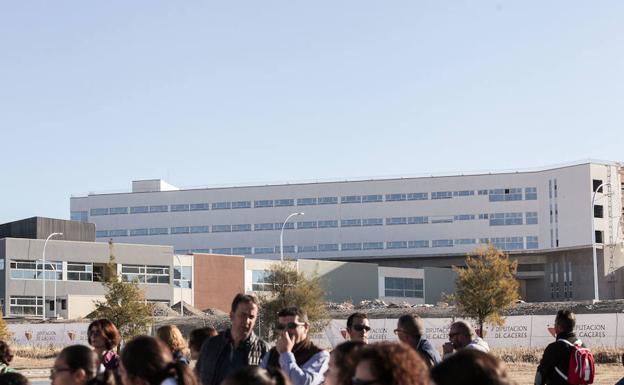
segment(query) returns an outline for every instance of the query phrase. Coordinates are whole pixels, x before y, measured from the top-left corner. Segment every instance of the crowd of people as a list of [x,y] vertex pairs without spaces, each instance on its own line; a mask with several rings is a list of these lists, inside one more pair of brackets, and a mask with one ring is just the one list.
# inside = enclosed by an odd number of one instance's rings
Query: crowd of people
[[[160,326],[153,336],[140,336],[126,342],[119,354],[120,334],[115,325],[107,319],[93,321],[88,328],[88,343],[92,346],[74,345],[65,347],[56,358],[50,372],[51,385],[327,385],[455,385],[472,384],[501,385],[514,384],[501,360],[490,354],[488,344],[477,335],[469,323],[458,321],[450,325],[448,342],[444,344],[442,356],[426,337],[423,321],[417,315],[407,314],[400,317],[394,332],[400,341],[369,343],[370,323],[365,313],[355,313],[348,317],[346,324],[347,341],[336,346],[329,352],[318,346],[310,338],[310,322],[305,311],[297,307],[287,307],[279,310],[275,332],[276,339],[272,347],[253,332],[260,308],[256,296],[238,293],[232,301],[230,315],[231,327],[221,331],[208,327],[192,330],[187,341],[175,325]],[[546,347],[535,377],[535,385],[569,384],[567,374],[572,347],[583,348],[583,343],[574,335],[575,315],[567,310],[558,311],[555,321],[556,340]],[[28,380],[10,366],[13,355],[7,343],[0,341],[0,385],[29,385]]]

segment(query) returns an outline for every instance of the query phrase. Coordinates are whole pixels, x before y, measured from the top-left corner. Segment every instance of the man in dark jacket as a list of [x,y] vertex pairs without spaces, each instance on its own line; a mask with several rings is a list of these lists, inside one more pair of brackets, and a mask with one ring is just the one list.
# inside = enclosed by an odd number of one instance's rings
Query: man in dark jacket
[[579,340],[573,332],[575,325],[575,315],[569,310],[559,310],[555,319],[555,325],[556,341],[548,345],[544,352],[536,373],[534,385],[541,385],[545,384],[552,385],[564,385],[569,383],[558,373],[556,369],[567,375],[570,357],[572,348],[567,343],[558,340],[566,340],[573,344],[577,344]]
[[232,324],[231,328],[221,332],[216,336],[210,338],[203,343],[195,369],[201,380],[202,385],[219,385],[228,374],[240,368],[250,365],[259,365],[262,356],[268,351],[269,347],[267,343],[256,336],[253,332],[258,313],[258,302],[255,296],[240,293],[235,296],[231,306],[230,318]]
[[401,316],[398,320],[397,329],[394,330],[400,341],[409,345],[418,352],[428,366],[431,367],[441,362],[440,355],[433,345],[424,336],[424,327],[422,319],[417,315],[408,314]]

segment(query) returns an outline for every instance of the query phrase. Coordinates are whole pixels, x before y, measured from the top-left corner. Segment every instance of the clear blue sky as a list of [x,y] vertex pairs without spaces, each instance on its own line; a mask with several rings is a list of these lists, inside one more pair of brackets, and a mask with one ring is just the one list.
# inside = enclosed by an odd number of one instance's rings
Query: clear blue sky
[[0,223],[34,215],[68,218],[71,193],[129,189],[133,179],[162,178],[183,187],[203,185],[428,173],[432,172],[490,170],[543,166],[588,158],[624,160],[624,1],[414,1],[218,1],[7,1],[0,3],[0,112],[2,177]]

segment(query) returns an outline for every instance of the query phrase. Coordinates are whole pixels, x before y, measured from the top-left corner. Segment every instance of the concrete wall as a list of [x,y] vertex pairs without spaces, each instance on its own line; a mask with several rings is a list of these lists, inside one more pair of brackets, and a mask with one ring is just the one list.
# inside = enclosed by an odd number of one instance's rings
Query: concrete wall
[[323,285],[326,291],[326,297],[328,301],[337,302],[351,301],[357,303],[363,300],[369,300],[378,298],[378,293],[376,289],[378,280],[378,275],[377,266],[373,264],[311,260],[299,260],[298,265],[299,271],[307,275],[317,274],[321,279]]
[[443,294],[451,294],[455,293],[456,289],[455,281],[457,277],[456,273],[452,269],[444,268],[424,268],[425,286],[425,303],[430,304],[435,304],[440,301]]
[[195,307],[201,310],[209,308],[215,308],[229,313],[232,300],[236,294],[245,291],[244,273],[245,267],[244,257],[238,256],[232,256],[208,254],[194,254],[194,261]]
[[83,318],[95,310],[95,301],[104,301],[105,299],[104,295],[87,295],[71,294],[67,296],[67,317],[65,318],[72,319]]

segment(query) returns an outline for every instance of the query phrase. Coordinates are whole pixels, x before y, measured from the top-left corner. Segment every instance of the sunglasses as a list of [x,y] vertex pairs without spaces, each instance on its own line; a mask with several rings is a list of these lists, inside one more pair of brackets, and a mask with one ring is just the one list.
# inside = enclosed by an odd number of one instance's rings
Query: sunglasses
[[354,330],[359,332],[364,331],[369,332],[371,329],[371,327],[366,325],[360,324],[356,324],[358,325],[353,325],[351,328]]
[[380,381],[376,379],[372,380],[363,380],[356,377],[353,377],[351,382],[352,384],[353,385],[371,385],[378,382]]
[[276,330],[280,331],[288,329],[296,329],[297,327],[305,325],[305,323],[289,322],[291,323],[283,324],[277,324],[275,328]]

